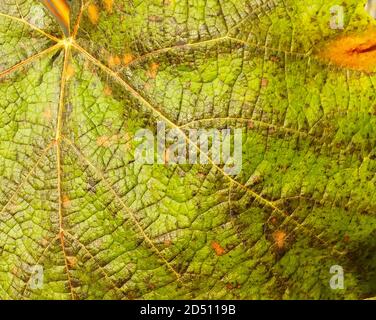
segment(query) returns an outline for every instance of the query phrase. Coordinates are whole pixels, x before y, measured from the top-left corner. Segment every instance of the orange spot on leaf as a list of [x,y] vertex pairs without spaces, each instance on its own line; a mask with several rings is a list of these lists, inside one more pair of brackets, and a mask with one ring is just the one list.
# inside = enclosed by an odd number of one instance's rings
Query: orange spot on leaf
[[341,67],[366,72],[371,72],[376,70],[376,30],[371,29],[366,32],[359,34],[343,36],[329,43],[319,54],[320,57],[333,63]]
[[129,54],[125,54],[123,58],[123,62],[126,66],[127,65],[134,60],[134,56],[133,55],[128,53]]
[[112,136],[101,136],[97,138],[96,142],[98,146],[105,147],[107,148],[113,145],[118,143],[123,137],[122,135],[114,135]]
[[94,4],[90,4],[88,7],[88,14],[89,18],[93,25],[94,24],[98,24],[99,20],[99,11],[98,7]]
[[285,245],[286,233],[284,231],[280,231],[280,230],[273,233],[273,236],[275,243],[279,249],[282,249]]
[[114,1],[112,0],[104,0],[104,2],[105,8],[108,13],[112,13],[113,9],[113,5]]
[[75,73],[75,71],[74,67],[70,64],[69,63],[67,67],[66,74],[68,79],[72,77]]
[[165,239],[164,244],[166,247],[170,247],[172,244],[171,240],[166,240]]
[[110,56],[108,60],[108,64],[110,68],[117,66],[121,64],[121,60],[118,56],[114,55],[116,56]]
[[221,256],[225,253],[225,249],[217,242],[212,242],[211,247],[212,245],[212,250],[213,248],[217,256]]
[[19,269],[18,268],[14,266],[13,268],[12,266],[11,272],[14,276],[15,275],[19,274]]
[[155,79],[157,75],[159,67],[159,64],[155,63],[152,63],[150,67],[148,72],[148,76],[153,79]]
[[65,208],[69,207],[71,203],[71,202],[68,196],[67,195],[63,195],[62,198],[62,206]]
[[107,136],[101,136],[97,138],[96,142],[98,146],[102,146],[107,147],[109,146],[109,142],[110,138]]
[[109,86],[105,86],[104,90],[104,94],[107,96],[111,96],[112,94],[112,90]]
[[46,107],[43,112],[43,118],[49,121],[50,120],[52,119],[52,112],[50,107]]

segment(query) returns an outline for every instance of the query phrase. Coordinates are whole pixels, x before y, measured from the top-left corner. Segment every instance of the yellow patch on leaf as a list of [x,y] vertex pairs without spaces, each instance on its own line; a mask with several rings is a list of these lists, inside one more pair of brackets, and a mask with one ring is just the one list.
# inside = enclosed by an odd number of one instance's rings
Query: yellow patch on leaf
[[94,24],[98,24],[99,20],[99,11],[98,7],[94,4],[90,4],[88,7],[88,14],[89,18],[93,25]]
[[97,138],[96,142],[98,146],[108,147],[110,145],[109,140],[111,139],[107,136],[101,136]]
[[325,48],[319,54],[320,57],[333,63],[341,67],[366,72],[371,72],[376,70],[376,29],[372,29],[360,34],[343,36],[333,41]]
[[101,136],[97,138],[96,142],[98,146],[107,148],[113,145],[118,143],[123,137],[122,135],[118,134],[119,135],[107,136]]
[[104,90],[104,94],[107,96],[111,96],[112,95],[112,91],[111,87],[107,86],[105,86]]
[[67,79],[70,79],[75,74],[75,70],[72,64],[68,64],[66,72]]
[[65,208],[69,207],[71,203],[71,202],[68,196],[67,195],[63,195],[62,198],[62,206]]
[[48,121],[50,121],[52,118],[52,112],[51,107],[46,107],[44,110],[42,115],[44,116],[42,117]]
[[133,61],[134,60],[134,56],[133,55],[128,53],[129,54],[125,54],[123,58],[123,62],[126,66],[127,65]]
[[19,270],[15,265],[13,268],[12,266],[11,273],[14,275],[18,275],[19,274]]
[[49,240],[45,238],[42,238],[39,242],[43,247],[47,247],[49,243]]
[[215,252],[217,256],[221,256],[225,253],[225,249],[217,242],[212,242],[212,244],[211,245]]
[[108,13],[112,13],[113,9],[113,5],[114,1],[112,0],[104,0],[104,2],[105,8]]
[[108,60],[108,64],[110,68],[117,66],[121,64],[121,60],[118,56],[114,55],[116,56],[110,56]]

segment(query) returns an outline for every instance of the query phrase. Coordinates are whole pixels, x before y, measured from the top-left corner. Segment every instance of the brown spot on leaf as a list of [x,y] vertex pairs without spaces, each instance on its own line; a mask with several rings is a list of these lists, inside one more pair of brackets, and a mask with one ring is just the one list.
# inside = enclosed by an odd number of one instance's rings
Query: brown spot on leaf
[[261,181],[262,183],[263,178],[261,176],[257,175],[253,176],[251,178],[251,183],[252,185],[256,185],[260,183]]
[[268,128],[268,133],[271,134],[275,133],[277,131],[276,128],[272,127]]
[[376,30],[371,29],[363,33],[344,36],[342,36],[329,43],[319,54],[321,58],[329,61],[338,66],[350,69],[367,72],[371,72],[376,70]]
[[48,246],[49,242],[49,240],[45,238],[42,238],[40,241],[40,243],[44,248]]
[[170,247],[172,244],[171,240],[166,240],[165,239],[164,244],[166,247]]
[[67,261],[69,267],[75,267],[77,263],[77,258],[73,256],[68,256],[66,257]]
[[279,220],[275,217],[272,217],[271,219],[271,223],[274,225],[276,225],[278,221]]
[[15,266],[11,269],[11,273],[14,275],[17,275],[19,273],[19,269]]
[[163,20],[163,18],[159,16],[153,15],[152,15],[148,17],[148,20],[151,22],[162,22]]
[[165,165],[167,166],[169,164],[170,158],[170,152],[167,150],[165,150],[164,154],[164,158],[163,160]]
[[156,286],[154,283],[148,282],[147,284],[147,288],[150,290],[155,290]]
[[270,59],[271,61],[276,63],[280,61],[280,58],[276,56],[271,56]]
[[213,241],[215,242],[212,242],[211,246],[212,248],[215,252],[217,256],[222,256],[225,252],[224,248],[217,242]]

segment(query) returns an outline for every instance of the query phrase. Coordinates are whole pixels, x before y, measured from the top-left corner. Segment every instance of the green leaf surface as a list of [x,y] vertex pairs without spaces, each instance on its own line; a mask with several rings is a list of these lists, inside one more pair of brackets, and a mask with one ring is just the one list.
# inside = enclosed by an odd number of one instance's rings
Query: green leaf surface
[[[39,0],[5,0],[0,3],[0,299],[367,299],[376,295],[376,80],[375,73],[324,59],[320,53],[341,37],[362,34],[376,24],[364,9],[365,1],[342,0],[345,16],[344,30],[330,28],[331,9],[338,1],[310,0],[159,0],[71,1],[71,39],[65,39],[58,23]],[[142,165],[136,162],[134,136],[139,129],[157,130],[158,120],[186,135],[191,128],[241,128],[243,137],[243,159],[241,173],[231,177],[209,157],[207,165]],[[342,266],[345,273],[345,289],[332,290],[330,268],[335,265]],[[43,285],[33,288],[33,265],[43,267]]]

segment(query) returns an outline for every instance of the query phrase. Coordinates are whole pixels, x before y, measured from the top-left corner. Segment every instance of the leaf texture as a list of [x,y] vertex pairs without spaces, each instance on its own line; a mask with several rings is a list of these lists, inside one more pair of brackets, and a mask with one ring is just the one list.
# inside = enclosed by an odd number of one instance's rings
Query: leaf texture
[[[322,54],[333,41],[369,31],[375,24],[359,0],[344,0],[345,30],[330,29],[331,9],[337,1],[311,0],[202,0],[190,1],[162,0],[71,1],[71,38],[65,38],[57,22],[39,0],[4,0],[0,8],[0,299],[366,299],[376,295],[376,187],[376,102],[374,73],[349,67],[324,58]],[[135,162],[134,136],[139,129],[146,128],[155,132],[158,120],[186,135],[191,128],[241,128],[243,135],[243,160],[241,174],[230,176],[210,158],[208,165],[142,165]],[[333,291],[329,285],[332,265],[342,266],[345,272],[345,289]],[[43,287],[35,289],[31,285],[33,274],[30,267],[41,264],[44,271]]]

